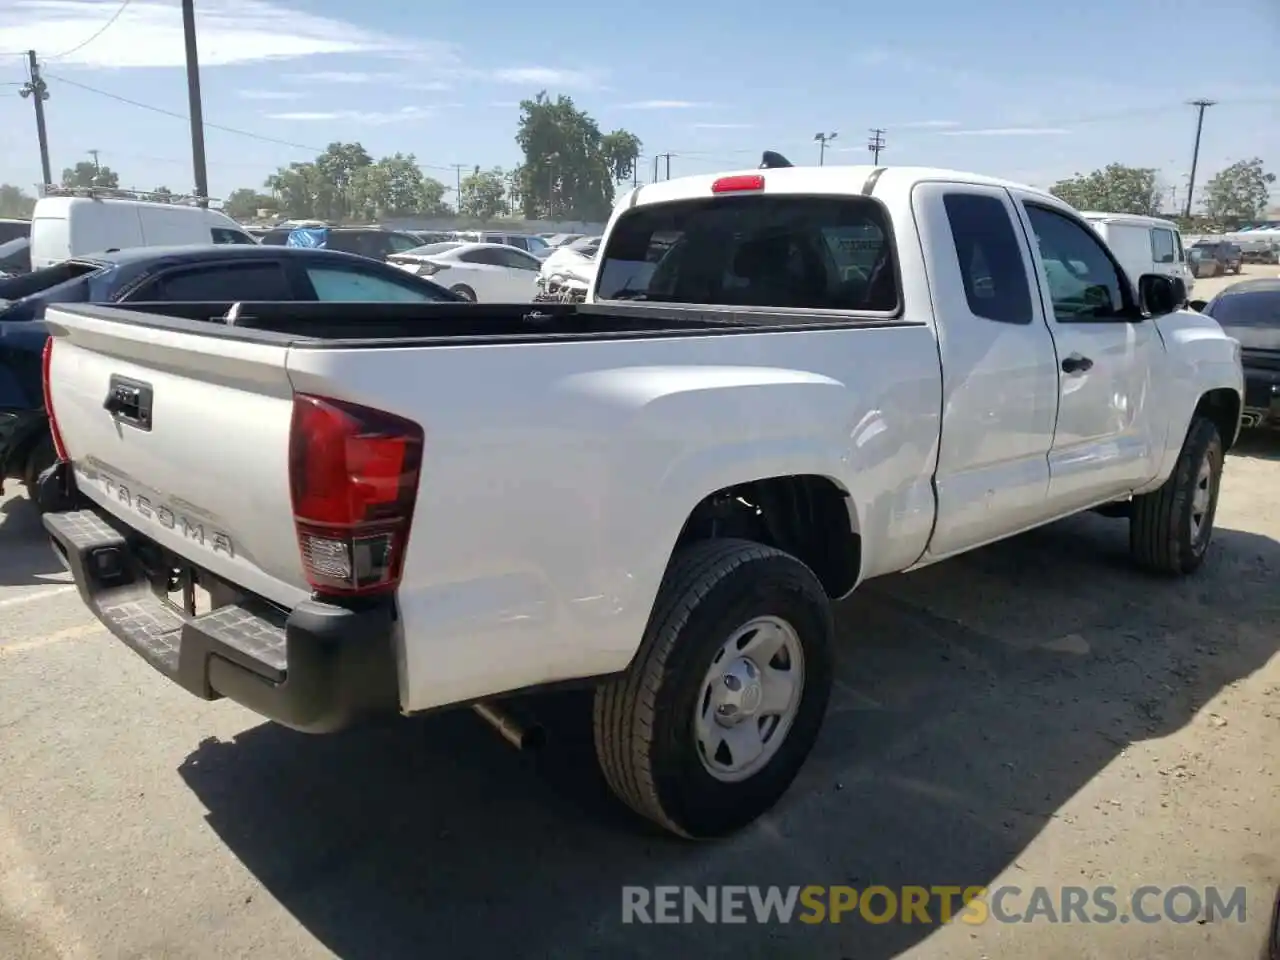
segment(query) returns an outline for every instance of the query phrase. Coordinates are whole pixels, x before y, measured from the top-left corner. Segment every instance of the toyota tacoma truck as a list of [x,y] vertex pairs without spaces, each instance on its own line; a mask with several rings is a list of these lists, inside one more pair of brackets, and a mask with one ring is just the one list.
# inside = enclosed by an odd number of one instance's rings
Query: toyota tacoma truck
[[323,734],[370,716],[470,705],[493,722],[511,719],[509,695],[573,682],[593,686],[596,752],[608,783],[636,811],[684,838],[725,835],[753,821],[783,796],[815,743],[829,698],[836,650],[832,605],[869,579],[934,563],[1085,510],[1128,518],[1133,559],[1158,575],[1191,575],[1209,550],[1224,456],[1239,434],[1242,382],[1239,347],[1212,318],[1181,308],[1185,293],[1167,276],[1131,277],[1077,212],[1045,192],[981,176],[933,169],[785,166],[775,160],[756,170],[673,180],[632,189],[613,210],[585,304],[168,304],[51,306],[43,375],[58,461],[39,480],[45,524],[84,601],[121,642],[199,699],[227,698],[293,729]]

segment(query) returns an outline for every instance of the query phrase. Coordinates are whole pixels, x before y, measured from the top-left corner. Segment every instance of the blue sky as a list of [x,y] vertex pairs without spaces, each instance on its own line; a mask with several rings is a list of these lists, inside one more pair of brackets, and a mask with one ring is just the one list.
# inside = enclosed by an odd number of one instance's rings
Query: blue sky
[[[755,164],[763,147],[780,150],[796,162],[817,162],[816,131],[838,132],[826,162],[865,163],[868,128],[887,128],[883,162],[955,167],[1041,185],[1115,161],[1161,169],[1165,187],[1183,191],[1192,148],[1196,112],[1184,102],[1202,96],[1221,101],[1206,114],[1199,182],[1233,160],[1259,155],[1280,174],[1280,3],[1265,0],[1098,0],[1035,4],[1010,0],[908,0],[853,4],[814,0],[774,3],[649,1],[643,4],[569,6],[524,0],[340,3],[335,0],[197,0],[205,120],[296,145],[291,147],[209,128],[206,135],[211,193],[220,197],[239,186],[258,186],[276,166],[307,159],[331,140],[360,140],[374,155],[413,151],[428,174],[453,184],[452,164],[511,167],[522,159],[513,140],[520,101],[541,89],[570,95],[607,130],[622,126],[642,138],[646,158],[671,151],[673,176]],[[108,29],[73,53],[118,12],[121,0],[0,0],[0,181],[32,185],[40,176],[31,103],[16,96],[26,70],[20,51],[34,46],[46,62],[48,122],[54,173],[97,150],[128,186],[191,189],[190,146],[186,122],[94,93],[86,87],[184,116],[187,110],[179,0],[131,0]]]

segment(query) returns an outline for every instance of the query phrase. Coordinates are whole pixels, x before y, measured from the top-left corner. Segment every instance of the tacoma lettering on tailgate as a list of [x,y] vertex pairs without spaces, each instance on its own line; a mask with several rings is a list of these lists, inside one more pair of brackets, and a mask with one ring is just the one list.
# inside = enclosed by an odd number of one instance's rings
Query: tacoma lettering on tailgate
[[204,521],[177,511],[154,498],[130,487],[126,482],[110,477],[94,465],[90,469],[99,481],[108,497],[125,506],[143,518],[153,521],[170,530],[179,531],[185,539],[231,557],[235,556],[234,543],[228,534],[207,525]]

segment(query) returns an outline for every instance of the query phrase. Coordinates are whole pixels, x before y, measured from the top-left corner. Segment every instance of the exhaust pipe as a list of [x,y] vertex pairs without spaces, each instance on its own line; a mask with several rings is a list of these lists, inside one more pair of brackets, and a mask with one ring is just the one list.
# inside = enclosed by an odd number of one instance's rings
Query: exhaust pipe
[[539,748],[545,744],[545,732],[542,726],[536,722],[523,720],[505,708],[492,702],[482,701],[472,705],[473,711],[518,750],[531,750]]

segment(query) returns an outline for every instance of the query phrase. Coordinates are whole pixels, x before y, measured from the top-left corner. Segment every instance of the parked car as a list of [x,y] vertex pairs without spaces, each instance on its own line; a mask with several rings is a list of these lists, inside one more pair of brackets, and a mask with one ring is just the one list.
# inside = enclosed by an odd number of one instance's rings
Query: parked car
[[553,249],[559,248],[573,243],[583,238],[584,234],[570,233],[561,233],[543,237],[549,247]]
[[31,229],[31,221],[26,219],[0,218],[0,245],[22,238],[30,239]]
[[1175,222],[1157,218],[1137,215],[1096,212],[1082,212],[1081,216],[1093,227],[1109,246],[1131,279],[1146,274],[1161,274],[1182,280],[1189,295],[1194,287],[1195,274],[1187,263],[1182,238]]
[[540,260],[520,249],[504,244],[451,241],[426,245],[388,258],[389,263],[417,276],[429,278],[469,301],[514,303],[532,301],[535,291],[535,280],[542,264]]
[[1280,427],[1280,278],[1258,278],[1232,284],[1208,302],[1194,300],[1191,305],[1216,320],[1227,334],[1240,342],[1245,385],[1242,421],[1245,427]]
[[453,239],[475,243],[498,244],[514,247],[537,256],[549,252],[551,248],[546,240],[540,236],[514,233],[482,231],[456,231]]
[[[129,191],[88,188],[48,188],[49,192],[37,200],[32,219],[30,260],[33,269],[40,269],[76,257],[95,254],[100,251],[215,243],[252,245],[256,242],[232,219],[219,211],[184,202],[158,202],[142,199],[132,199]],[[153,194],[136,194],[147,198]]]
[[1191,248],[1190,257],[1194,262],[1193,270],[1197,271],[1195,275],[1211,277],[1220,276],[1230,273],[1241,274],[1243,259],[1242,252],[1237,245],[1223,241],[1198,241]]
[[536,282],[535,300],[542,302],[583,302],[593,276],[601,237],[585,237],[554,249],[543,261]]
[[817,739],[834,679],[833,603],[872,577],[920,567],[1087,509],[1128,517],[1133,560],[1173,577],[1198,570],[1209,551],[1224,454],[1237,439],[1243,383],[1237,345],[1212,318],[1180,308],[1180,282],[1156,274],[1130,279],[1104,241],[1070,207],[1044,191],[976,175],[897,166],[770,168],[651,183],[619,200],[605,233],[587,305],[322,305],[295,320],[284,303],[248,324],[193,326],[181,303],[137,313],[103,306],[53,306],[44,381],[59,461],[39,482],[45,525],[85,604],[122,643],[199,699],[226,697],[294,729],[327,733],[367,716],[467,705],[524,743],[502,698],[528,688],[570,681],[594,686],[594,744],[607,783],[636,811],[684,838],[722,835],[752,822],[785,794]]
[[368,260],[337,252],[252,245],[133,249],[69,260],[14,279],[0,281],[0,490],[5,479],[17,479],[30,486],[52,456],[39,381],[40,355],[47,336],[41,320],[49,304],[214,301],[230,299],[247,301],[338,302],[456,302],[458,298],[432,282]]
[[417,237],[407,233],[376,228],[359,228],[316,226],[305,226],[288,228],[275,228],[262,237],[260,242],[264,245],[277,246],[300,246],[344,252],[382,261],[395,253],[405,252],[421,245]]

